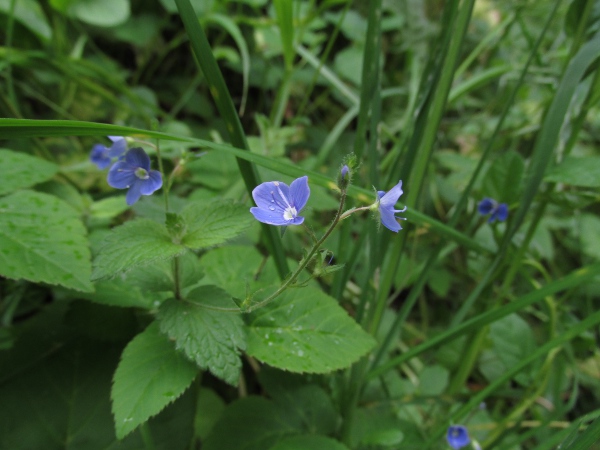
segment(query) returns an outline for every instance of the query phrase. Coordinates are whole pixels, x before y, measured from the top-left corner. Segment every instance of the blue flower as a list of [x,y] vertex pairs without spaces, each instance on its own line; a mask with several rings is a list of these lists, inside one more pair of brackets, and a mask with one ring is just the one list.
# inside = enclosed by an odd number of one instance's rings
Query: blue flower
[[400,210],[394,210],[395,205],[399,198],[403,194],[402,187],[402,181],[399,181],[399,183],[386,193],[383,191],[378,191],[378,208],[380,215],[381,223],[393,232],[397,232],[402,229],[402,228],[396,219],[405,220],[407,219],[405,218],[395,216],[395,213],[398,213],[406,211],[406,207]]
[[109,138],[113,143],[111,147],[107,147],[101,144],[94,145],[90,154],[90,161],[96,165],[101,170],[107,167],[111,164],[113,158],[117,158],[123,155],[127,149],[127,143],[124,137],[116,136],[109,136]]
[[496,220],[501,221],[506,221],[508,214],[508,207],[506,203],[499,203],[495,200],[490,198],[484,198],[478,205],[478,212],[483,215],[491,214],[489,220],[488,218],[488,223],[492,223]]
[[310,194],[307,175],[293,181],[289,187],[285,183],[277,181],[267,182],[261,184],[252,191],[252,196],[257,206],[250,209],[250,211],[259,222],[277,226],[298,225],[303,224],[304,218],[298,215],[306,204]]
[[349,171],[349,169],[348,165],[344,165],[341,170],[341,176],[342,180],[344,180]]
[[124,158],[115,163],[108,172],[107,181],[110,186],[119,189],[129,188],[126,198],[127,205],[131,205],[138,201],[141,195],[150,195],[162,186],[162,176],[160,172],[155,170],[150,170],[150,159],[142,148],[132,148],[126,153]]
[[448,428],[446,439],[449,445],[454,449],[459,449],[469,444],[471,440],[468,434],[467,428],[461,425],[455,425]]

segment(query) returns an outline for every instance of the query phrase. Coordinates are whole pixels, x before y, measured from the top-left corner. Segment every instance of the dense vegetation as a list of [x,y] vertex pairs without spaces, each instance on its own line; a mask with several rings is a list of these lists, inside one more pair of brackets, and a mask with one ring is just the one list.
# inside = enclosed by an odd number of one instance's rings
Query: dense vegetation
[[296,450],[493,448],[498,449],[591,449],[600,438],[600,261],[599,186],[600,2],[595,0],[429,0],[158,0],[0,0],[0,449]]

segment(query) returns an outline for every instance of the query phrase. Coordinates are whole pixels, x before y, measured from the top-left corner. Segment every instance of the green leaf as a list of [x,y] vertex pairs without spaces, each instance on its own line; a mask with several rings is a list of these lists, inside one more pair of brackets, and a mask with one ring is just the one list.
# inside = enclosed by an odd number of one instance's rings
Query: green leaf
[[176,350],[173,345],[158,329],[158,325],[155,321],[146,330],[135,337],[127,346],[123,352],[120,362],[115,373],[111,395],[113,412],[117,437],[121,439],[141,424],[159,412],[183,393],[193,381],[198,372],[197,367]]
[[[494,381],[504,374],[508,368],[515,366],[528,355],[530,355],[537,347],[532,331],[526,321],[516,314],[511,314],[491,324],[490,329],[489,336],[493,344],[493,350],[484,351],[481,358],[480,364],[480,368],[482,372],[490,381]],[[522,372],[515,377],[515,380],[522,385],[527,385],[531,380],[530,372]]]
[[61,200],[46,194],[29,191],[20,191],[0,199],[0,274],[6,277],[59,285],[82,291],[92,291],[93,287],[89,281],[91,272],[90,253],[85,235],[86,231],[77,214],[73,209]]
[[208,369],[216,376],[232,385],[237,386],[240,377],[241,365],[239,350],[245,350],[245,338],[242,319],[239,314],[214,310],[209,308],[235,308],[231,296],[221,289],[215,286],[200,286],[188,294],[185,300],[168,300],[161,305],[158,315],[161,331],[175,341],[176,348],[181,350],[187,355],[189,359],[195,361],[202,369]]
[[159,302],[163,299],[154,291],[145,291],[134,285],[128,280],[116,278],[115,279],[107,280],[95,283],[95,292],[80,295],[80,298],[84,298],[93,302],[106,305],[124,307],[131,307],[147,309],[151,309],[157,306],[155,302]]
[[[203,450],[227,450],[241,448],[245,450],[264,450],[279,442],[283,437],[299,433],[295,424],[290,422],[289,418],[282,414],[274,403],[264,398],[250,396],[231,403],[225,410],[221,418],[214,427],[212,432],[203,444]],[[243,448],[239,444],[243,442]]]
[[69,3],[68,13],[73,16],[82,21],[89,24],[104,27],[111,27],[125,22],[130,17],[130,4],[129,0],[74,0]]
[[[40,38],[47,40],[51,39],[52,35],[52,30],[42,9],[37,1],[33,0],[18,0],[14,7],[14,19],[19,22]],[[0,0],[0,12],[4,14],[9,14],[12,0]]]
[[197,249],[204,248],[220,244],[235,237],[246,229],[253,221],[253,216],[249,213],[249,209],[244,205],[221,199],[208,202],[198,202],[190,203],[181,213],[187,227],[186,232],[182,239],[183,244],[193,249]]
[[58,172],[58,166],[48,161],[25,154],[5,149],[0,149],[0,167],[4,168],[0,182],[0,195],[2,195],[46,181],[53,177]]
[[224,289],[233,296],[241,299],[245,298],[247,287],[251,293],[277,283],[277,271],[271,258],[266,260],[254,247],[244,246],[227,246],[209,251],[200,259],[201,266],[206,274],[205,282],[215,284]]
[[600,243],[598,237],[600,234],[600,218],[592,214],[582,214],[579,222],[580,226],[580,230],[579,234],[581,243],[581,249],[586,255],[600,260]]
[[270,304],[248,315],[247,320],[249,332],[247,353],[272,366],[295,372],[324,373],[347,367],[373,348],[375,340],[360,327],[335,300],[318,289],[308,287],[288,290]]
[[149,219],[136,219],[114,228],[104,241],[99,253],[94,262],[92,280],[104,279],[129,270],[136,266],[147,265],[159,261],[171,258],[185,252],[185,248],[172,242],[172,240],[164,226]]
[[268,450],[304,450],[308,449],[331,450],[348,450],[348,447],[333,439],[324,436],[312,435],[304,435],[300,436],[294,436],[288,437],[280,441]]
[[568,157],[558,165],[552,168],[544,178],[544,181],[549,182],[563,183],[575,186],[586,187],[600,187],[600,157],[594,156],[588,157]]
[[483,190],[484,194],[489,196],[500,202],[512,203],[518,201],[523,178],[524,168],[524,162],[522,157],[517,153],[513,151],[508,151],[497,160],[493,162],[488,170],[483,183]]
[[199,437],[201,440],[205,440],[208,435],[221,415],[226,406],[225,402],[212,390],[205,388],[200,388],[198,393],[196,413],[194,423],[195,435]]

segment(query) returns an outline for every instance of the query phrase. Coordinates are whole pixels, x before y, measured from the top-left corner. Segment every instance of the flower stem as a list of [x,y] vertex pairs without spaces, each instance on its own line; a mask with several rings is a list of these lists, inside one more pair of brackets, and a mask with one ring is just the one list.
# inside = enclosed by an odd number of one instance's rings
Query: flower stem
[[[167,181],[165,178],[165,174],[163,165],[160,150],[159,141],[157,138],[156,149],[159,170],[164,180]],[[169,184],[164,182],[163,187],[163,191],[165,202],[165,212],[168,213],[169,211],[169,201],[168,197],[169,189]]]
[[[265,299],[253,305],[248,305],[244,312],[248,312],[263,307],[272,301],[277,297],[291,285],[294,283],[303,270],[304,270],[320,247],[329,236],[341,220],[361,208],[354,208],[343,213],[342,213],[346,198],[346,190],[342,190],[342,193],[338,210],[331,224],[324,234],[313,246],[308,253],[305,258],[302,259],[297,269],[292,274],[275,292]],[[249,301],[252,297],[250,297],[245,303]]]

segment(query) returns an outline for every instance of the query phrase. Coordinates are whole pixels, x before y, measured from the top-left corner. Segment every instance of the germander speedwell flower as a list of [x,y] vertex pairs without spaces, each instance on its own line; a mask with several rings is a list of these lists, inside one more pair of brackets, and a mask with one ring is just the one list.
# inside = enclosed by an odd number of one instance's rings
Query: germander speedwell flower
[[398,232],[402,228],[396,219],[406,220],[406,218],[395,216],[396,213],[400,213],[406,211],[406,207],[400,210],[395,210],[394,207],[399,198],[403,194],[402,187],[402,182],[400,179],[399,183],[386,193],[387,192],[381,191],[377,192],[379,199],[376,203],[380,216],[381,223],[387,228],[394,232]]
[[113,143],[110,148],[100,144],[93,145],[90,155],[90,161],[96,165],[101,170],[109,166],[114,158],[117,158],[123,155],[127,149],[127,143],[125,137],[115,136],[107,136]]
[[448,443],[452,448],[456,450],[461,448],[469,444],[471,440],[468,433],[467,428],[461,425],[455,425],[448,428],[446,439]]
[[508,205],[505,203],[499,203],[495,200],[490,198],[484,198],[478,205],[478,212],[483,215],[491,214],[488,220],[488,223],[492,223],[496,220],[501,221],[506,221],[508,214]]
[[131,148],[125,155],[124,159],[119,161],[112,166],[108,173],[107,179],[109,186],[119,189],[124,189],[129,188],[126,197],[126,201],[128,205],[132,205],[143,195],[150,195],[157,190],[162,187],[162,176],[160,172],[155,170],[150,170],[150,159],[142,148]]
[[277,181],[265,182],[256,187],[252,192],[252,196],[257,206],[250,209],[250,211],[259,222],[277,226],[298,225],[303,223],[304,217],[298,215],[306,204],[310,194],[307,175],[293,181],[289,187],[284,183]]

